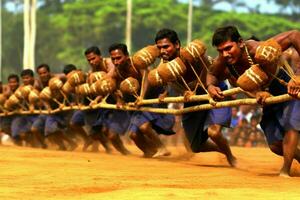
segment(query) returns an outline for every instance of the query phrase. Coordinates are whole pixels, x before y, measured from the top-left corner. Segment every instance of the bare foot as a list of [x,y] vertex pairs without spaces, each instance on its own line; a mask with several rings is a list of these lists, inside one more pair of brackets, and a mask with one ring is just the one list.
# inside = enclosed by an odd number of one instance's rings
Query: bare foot
[[236,157],[232,156],[227,156],[227,158],[226,156],[227,160],[231,167],[237,167],[238,163]]
[[92,140],[88,140],[86,141],[85,141],[83,146],[82,151],[86,152],[89,146],[92,145],[93,141]]
[[162,147],[158,149],[157,153],[153,155],[153,157],[168,156],[172,155],[171,154],[171,152],[164,147]]
[[287,171],[283,169],[281,169],[279,175],[281,177],[287,178],[291,178],[291,177],[288,171]]
[[125,149],[121,151],[121,154],[124,155],[130,155],[131,153],[129,150]]
[[[110,148],[106,148],[105,151],[107,154],[112,154],[112,149]],[[97,147],[97,151],[100,151],[98,149]]]
[[152,148],[152,149],[145,150],[144,153],[143,157],[146,158],[151,158],[157,153],[157,149],[156,148]]
[[292,177],[288,174],[280,172],[279,175],[281,177],[287,178],[291,178]]
[[78,145],[75,143],[71,143],[70,146],[69,151],[74,151],[77,147]]

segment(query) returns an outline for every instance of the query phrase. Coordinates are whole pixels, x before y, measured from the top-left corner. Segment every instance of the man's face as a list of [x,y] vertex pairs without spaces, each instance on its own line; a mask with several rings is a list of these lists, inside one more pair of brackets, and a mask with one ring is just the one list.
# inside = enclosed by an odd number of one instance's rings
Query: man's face
[[51,75],[49,71],[44,67],[43,67],[39,69],[38,70],[37,72],[39,76],[41,81],[45,83],[46,82],[51,78]]
[[23,76],[22,77],[22,81],[24,85],[33,85],[34,83],[34,77],[33,77],[29,75],[25,75]]
[[240,42],[233,42],[229,40],[225,42],[224,42],[217,46],[217,49],[219,53],[219,56],[225,60],[226,64],[231,65],[236,64],[238,60],[239,60],[242,55],[242,51],[241,47],[242,43]]
[[118,68],[122,67],[126,65],[128,60],[128,55],[125,55],[121,50],[117,49],[110,52],[111,59],[114,65]]
[[102,60],[102,57],[101,56],[96,54],[92,52],[88,54],[87,53],[86,58],[88,62],[92,68],[97,68],[100,64]]
[[8,85],[11,90],[14,91],[19,87],[19,81],[18,83],[17,79],[14,78],[10,78],[8,81]]
[[165,39],[158,40],[156,43],[157,46],[160,52],[160,57],[165,61],[170,61],[174,59],[178,56],[180,48],[180,46],[178,42],[177,41],[174,45],[168,38],[163,38]]

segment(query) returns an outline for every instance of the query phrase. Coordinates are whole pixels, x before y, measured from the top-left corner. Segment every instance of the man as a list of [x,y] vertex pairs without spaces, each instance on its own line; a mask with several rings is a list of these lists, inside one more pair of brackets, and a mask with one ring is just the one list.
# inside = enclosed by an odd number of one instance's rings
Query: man
[[[101,143],[105,149],[106,153],[111,153],[112,151],[106,134],[107,130],[104,120],[106,116],[108,111],[103,109],[91,109],[93,110],[80,111],[76,111],[73,115],[71,120],[71,124],[74,128],[82,126],[87,126],[89,131],[89,135],[95,140]],[[110,59],[106,59],[102,58],[100,49],[95,46],[91,46],[85,50],[84,55],[90,66],[90,70],[88,76],[93,72],[102,71],[106,72],[108,76],[112,76],[114,72],[114,66]],[[90,103],[87,99],[83,99],[84,103],[88,105]],[[88,145],[85,145],[83,150],[86,150]],[[98,98],[96,97],[90,97],[93,98]],[[96,150],[94,151],[98,150],[98,146]]]
[[[3,86],[3,95],[8,99],[10,95],[11,95],[18,89],[19,85],[19,79],[18,75],[14,74],[10,74],[8,77],[8,84]],[[14,115],[9,115],[11,116],[5,116],[0,118],[0,122],[1,126],[0,125],[1,132],[3,132],[9,135],[11,135],[11,125],[13,118],[14,120]]]
[[19,86],[19,79],[18,75],[14,74],[10,74],[8,77],[8,83],[7,85],[3,87],[3,93],[7,98],[17,90]]
[[[98,141],[92,139],[92,135],[87,133],[87,131],[83,128],[85,125],[85,119],[84,112],[80,110],[75,110],[72,114],[71,119],[70,117],[69,128],[68,126],[69,131],[81,136],[84,142],[84,144],[82,150],[85,151],[86,151],[88,147],[92,144],[93,144],[94,151],[98,151]],[[70,73],[75,70],[77,70],[77,68],[75,65],[71,64],[68,64],[64,66],[63,72],[66,76]],[[74,96],[72,95],[74,94],[69,94],[69,95],[71,98],[71,104],[75,103],[75,101],[79,101],[78,97]]]
[[[84,144],[83,147],[83,151],[87,151],[86,150],[90,144],[92,144],[93,141],[92,140],[83,128],[84,122],[84,116],[80,114],[74,114],[78,112],[81,113],[83,112],[76,110],[73,112],[74,111],[69,111],[67,120],[69,121],[67,129],[68,134],[72,134],[80,136],[83,140]],[[77,68],[75,65],[71,64],[68,64],[63,67],[63,74],[66,76],[70,73],[78,69]],[[75,95],[76,94],[66,94],[69,101],[71,105],[75,105],[77,103],[77,99]]]
[[[113,132],[120,134],[124,134],[128,127],[130,137],[135,143],[143,152],[145,157],[152,157],[157,151],[165,155],[169,154],[165,147],[158,137],[154,127],[158,125],[155,118],[156,114],[145,112],[133,112],[115,111],[111,119],[110,128]],[[129,77],[136,79],[139,83],[141,85],[143,73],[142,71],[137,69],[132,63],[128,52],[126,44],[118,43],[120,44],[114,44],[109,47],[109,51],[111,59],[115,66],[115,73],[114,77],[117,81],[117,85],[120,86],[120,83]],[[132,101],[138,100],[132,96],[127,94],[123,94],[123,100],[127,102]],[[121,99],[117,98],[117,104],[120,104]],[[123,118],[122,115],[126,115]]]
[[[58,114],[44,115],[39,115],[39,116],[34,122],[32,126],[31,131],[38,137],[44,134],[49,140],[55,144],[57,144],[59,148],[59,150],[67,150],[67,148],[64,143],[65,140],[69,145],[70,146],[70,150],[74,150],[77,146],[75,142],[71,139],[65,135],[65,130],[67,123],[65,119],[65,113],[56,113]],[[39,76],[39,84],[38,88],[41,90],[48,85],[50,79],[55,76],[55,75],[50,72],[50,67],[46,64],[42,64],[37,67],[37,72]],[[50,102],[43,102],[45,103],[45,107],[50,107],[50,109],[54,109],[58,108],[59,105],[55,102],[51,100]],[[42,134],[41,130],[43,130]]]
[[[221,132],[222,126],[230,126],[230,118],[231,110],[227,108],[223,109],[215,109],[208,111],[202,111],[189,113],[182,116],[182,124],[186,134],[186,136],[189,141],[191,148],[193,152],[200,152],[217,151],[222,153],[226,155],[228,161],[231,166],[236,166],[236,158],[232,154],[229,146],[227,141]],[[174,59],[178,57],[185,59],[184,55],[180,55],[180,41],[177,34],[174,30],[168,29],[163,29],[157,32],[155,40],[157,46],[160,51],[160,56],[164,62],[172,61]],[[195,65],[191,67],[192,63],[187,63],[190,65],[186,65],[187,69],[185,73],[182,77],[186,84],[190,85],[192,92],[198,86],[196,86],[199,81],[198,77],[204,82],[206,80],[202,77],[205,77],[206,71],[203,66],[197,64]],[[202,88],[197,88],[197,94],[202,94],[205,92]],[[195,103],[185,103],[184,106],[187,107],[195,105]],[[204,62],[209,65],[208,59],[207,57],[203,57]],[[192,68],[193,67],[199,77],[193,72]],[[184,95],[186,92],[181,89],[181,93]],[[175,88],[175,84],[172,84],[172,87]],[[208,140],[209,136],[213,141]],[[183,82],[178,82],[183,85]],[[223,86],[224,90],[227,87]],[[207,126],[209,127],[207,131]]]
[[91,67],[91,72],[103,71],[106,72],[109,77],[112,77],[113,75],[115,66],[113,64],[110,59],[102,58],[100,49],[99,48],[95,46],[90,46],[92,47],[87,48],[85,52],[84,52],[86,59],[90,65]]
[[[37,116],[35,115],[16,115],[12,122],[12,128],[11,126],[12,132],[12,137],[14,140],[15,144],[19,145],[23,145],[22,144],[23,139],[25,141],[32,146],[33,146],[37,145],[34,143],[34,137],[30,137],[33,135],[30,135],[31,127],[33,123],[37,118]],[[23,83],[24,84],[20,87],[32,85],[33,86],[37,84],[34,78],[34,72],[30,69],[23,69],[20,75]],[[27,106],[28,103],[27,99],[22,99],[21,103]],[[45,144],[41,144],[45,149]]]
[[[292,46],[300,53],[300,31],[292,31],[284,32],[271,38],[273,44],[265,47],[260,42],[252,40],[246,41],[243,40],[236,27],[232,26],[226,26],[216,30],[212,39],[212,44],[217,48],[219,55],[216,59],[209,74],[207,76],[207,89],[212,98],[216,100],[221,100],[225,97],[217,85],[220,80],[229,79],[236,84],[242,74],[248,69],[256,64],[268,75],[268,82],[260,88],[267,89],[270,91],[260,90],[252,91],[256,96],[258,103],[264,104],[266,98],[272,95],[277,95],[287,93],[293,96],[297,96],[300,91],[300,84],[292,79],[282,70],[277,68],[278,63],[271,62],[276,56],[276,52],[281,48],[283,51]],[[298,135],[300,128],[300,113],[299,115],[300,104],[300,100],[291,100],[293,101],[265,106],[263,109],[263,115],[260,123],[268,142],[269,147],[271,151],[278,155],[283,156],[284,160],[283,165],[280,171],[280,176],[290,176],[290,170],[293,158],[300,162],[300,151],[297,147]],[[280,83],[277,78],[288,82],[287,88]],[[266,61],[260,61],[261,53],[263,49]],[[276,46],[281,47],[276,49]]]

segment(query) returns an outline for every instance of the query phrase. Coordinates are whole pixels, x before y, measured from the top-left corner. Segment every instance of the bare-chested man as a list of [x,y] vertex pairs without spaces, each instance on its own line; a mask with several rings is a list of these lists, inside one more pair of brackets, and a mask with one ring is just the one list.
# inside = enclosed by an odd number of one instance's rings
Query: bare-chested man
[[[217,151],[226,155],[228,161],[231,166],[235,166],[236,160],[232,154],[228,142],[222,134],[221,131],[222,126],[230,126],[230,121],[231,109],[224,108],[222,109],[215,109],[208,111],[203,111],[187,113],[182,116],[182,124],[187,138],[190,144],[191,150],[196,153],[201,152]],[[177,34],[174,30],[168,29],[162,29],[157,32],[155,39],[156,44],[160,51],[160,56],[163,60],[163,62],[168,62],[178,57],[185,58],[180,53],[181,44]],[[195,73],[196,72],[201,81],[205,83],[206,68],[197,64],[193,66],[186,65],[187,69],[185,73],[182,77],[185,82],[179,80],[178,82],[183,86],[186,84],[189,85],[191,90],[193,91],[199,81]],[[200,86],[197,90],[197,94],[203,94],[205,91]],[[184,104],[185,107],[196,105],[196,103],[189,102]],[[204,61],[209,67],[209,62],[207,57],[203,57]],[[186,89],[181,89],[181,93],[183,94],[188,90]],[[226,85],[222,84],[223,89],[226,89]],[[175,83],[170,86],[175,86]],[[209,137],[213,140],[208,140]],[[195,72],[191,69],[194,68]]]
[[[300,32],[295,30],[282,33],[272,37],[268,45],[262,46],[260,42],[252,40],[246,41],[243,40],[236,27],[232,26],[226,26],[216,30],[212,39],[212,43],[216,48],[219,53],[219,55],[213,64],[212,69],[207,76],[207,88],[211,96],[216,100],[221,100],[225,97],[218,86],[219,81],[230,78],[233,83],[237,83],[241,75],[249,73],[245,71],[256,64],[267,74],[268,79],[265,84],[256,84],[261,88],[250,92],[256,93],[257,101],[263,105],[266,98],[272,95],[276,95],[288,93],[293,96],[297,96],[300,91],[300,84],[295,81],[283,70],[277,68],[278,63],[273,61],[280,49],[283,51],[292,46],[300,53]],[[283,156],[284,162],[280,172],[280,176],[289,176],[292,162],[294,158],[300,163],[300,151],[297,147],[300,124],[300,100],[292,100],[292,101],[270,105],[263,108],[263,114],[261,122],[261,126],[264,131],[266,137],[271,151],[278,155]],[[279,83],[278,78],[287,82],[287,87]],[[241,81],[240,86],[245,88],[248,86],[244,86]],[[262,81],[261,77],[258,77],[257,81]],[[268,91],[265,90],[267,87]]]

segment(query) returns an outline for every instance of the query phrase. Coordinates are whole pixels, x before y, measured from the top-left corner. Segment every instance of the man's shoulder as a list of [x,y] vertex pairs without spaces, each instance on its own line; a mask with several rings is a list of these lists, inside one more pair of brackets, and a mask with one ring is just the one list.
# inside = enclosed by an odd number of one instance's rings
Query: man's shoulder
[[219,56],[215,57],[212,61],[211,66],[210,64],[210,69],[213,70],[217,68],[220,69],[220,68],[224,68],[226,67],[226,63],[224,59],[222,57]]
[[260,43],[260,42],[264,42],[262,41],[248,40],[246,41],[245,42],[245,43],[248,49],[250,54],[255,54],[255,52]]

